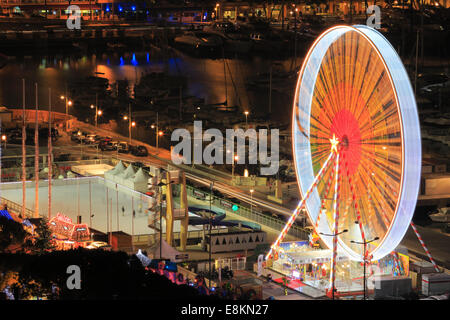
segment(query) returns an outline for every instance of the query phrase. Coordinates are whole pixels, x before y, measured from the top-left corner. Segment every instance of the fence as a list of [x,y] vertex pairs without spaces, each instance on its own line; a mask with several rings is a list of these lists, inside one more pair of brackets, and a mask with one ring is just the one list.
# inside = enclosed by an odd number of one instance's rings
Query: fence
[[[285,220],[278,219],[271,216],[266,215],[241,205],[236,205],[238,206],[238,210],[233,213],[242,216],[250,220],[258,223],[267,227],[277,230],[281,232],[286,224]],[[305,240],[308,239],[308,235],[309,233],[305,230],[295,225],[292,225],[288,232],[288,234],[297,238]],[[187,185],[188,196],[195,197],[199,197],[198,192],[205,193],[202,191],[197,190],[197,195],[193,193],[196,189],[194,187]],[[213,197],[212,205],[213,205],[226,209],[230,208],[225,207],[220,203],[220,199],[214,196]],[[226,201],[232,204],[230,205],[235,205],[235,203],[230,200]],[[209,199],[209,194],[205,194],[205,198]]]
[[[157,232],[154,234],[148,234],[134,235],[133,238],[133,243],[148,243],[156,237],[159,239],[159,233]],[[198,239],[203,237],[203,230],[189,230],[188,233],[187,238],[190,239]],[[221,228],[223,229],[219,229],[215,230],[213,234],[225,233],[229,232],[227,228]],[[176,240],[180,240],[181,236],[180,232],[174,232],[173,235],[173,239]],[[163,231],[163,235],[165,238],[165,234]],[[208,236],[208,231],[207,234]]]
[[225,269],[223,268],[227,267],[231,270],[245,270],[246,268],[246,257],[236,257],[234,258],[225,258],[216,260],[216,270],[218,270],[218,268]]
[[[1,174],[1,182],[7,182],[20,181],[21,179],[22,170],[19,160],[21,161],[21,156],[9,156],[5,157],[2,157],[2,165],[10,161],[18,161],[8,168],[4,166],[0,169]],[[57,166],[57,170],[54,171],[54,178],[58,172],[62,173],[62,172],[70,170],[72,166],[80,165],[101,164],[106,164],[111,165],[111,161],[107,159],[93,159],[89,160],[82,160],[60,161],[53,161],[53,164]],[[34,164],[34,155],[28,153],[27,157],[27,161],[30,163],[27,163],[26,171],[27,179],[34,179],[35,167],[29,162],[31,158]],[[40,171],[48,166],[45,156],[40,155],[41,159],[43,157],[44,161],[41,160],[39,164],[39,171]]]

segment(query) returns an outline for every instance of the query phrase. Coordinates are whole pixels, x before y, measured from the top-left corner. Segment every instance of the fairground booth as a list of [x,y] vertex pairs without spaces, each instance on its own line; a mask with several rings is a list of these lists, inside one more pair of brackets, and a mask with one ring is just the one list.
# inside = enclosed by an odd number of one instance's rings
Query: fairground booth
[[52,232],[52,237],[58,250],[65,250],[72,249],[80,247],[86,247],[91,239],[90,240],[90,235],[89,228],[87,224],[73,224],[72,219],[60,213],[56,213],[58,214],[49,221],[49,228]]
[[[328,289],[330,285],[332,250],[328,249],[322,249],[315,247],[311,247],[309,241],[296,241],[294,242],[284,242],[280,244],[279,252],[275,255],[271,269],[277,273],[288,278],[293,283],[297,282],[302,285],[307,285],[324,291]],[[350,260],[346,254],[338,251],[336,261],[336,285],[337,291],[348,295],[360,293],[363,287],[363,275],[364,269],[363,263]],[[378,261],[370,261],[367,265],[367,283],[369,291],[374,289],[371,284],[376,277],[383,276],[408,276],[409,270],[409,258],[405,250],[401,248]]]

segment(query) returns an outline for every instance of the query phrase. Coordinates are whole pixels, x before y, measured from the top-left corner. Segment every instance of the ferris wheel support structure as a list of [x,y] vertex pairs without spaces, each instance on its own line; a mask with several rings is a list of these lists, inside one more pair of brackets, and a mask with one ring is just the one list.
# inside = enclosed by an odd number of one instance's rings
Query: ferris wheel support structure
[[320,180],[326,168],[328,168],[331,159],[334,157],[335,153],[331,152],[328,157],[324,164],[316,176],[313,183],[305,195],[305,196],[299,203],[291,216],[283,229],[276,240],[272,245],[271,248],[265,258],[267,260],[272,257],[272,253],[275,249],[279,247],[279,245],[284,238],[290,228],[297,217],[299,213],[301,208],[303,207],[305,202]]

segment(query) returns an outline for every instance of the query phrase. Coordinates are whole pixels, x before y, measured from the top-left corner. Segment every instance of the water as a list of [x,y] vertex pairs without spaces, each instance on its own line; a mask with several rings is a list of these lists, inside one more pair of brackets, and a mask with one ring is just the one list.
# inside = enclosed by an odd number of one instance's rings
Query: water
[[[195,58],[174,50],[169,56],[163,56],[160,50],[154,49],[145,52],[103,53],[97,54],[30,56],[20,57],[10,60],[6,66],[0,70],[0,105],[12,108],[22,107],[22,78],[26,78],[26,108],[35,108],[34,82],[37,82],[39,87],[39,107],[47,110],[49,102],[48,88],[52,89],[52,107],[54,111],[65,112],[65,103],[59,97],[65,94],[65,88],[68,82],[85,78],[99,72],[101,76],[107,78],[111,84],[118,80],[127,79],[132,84],[138,81],[143,72],[155,72],[164,71],[175,75],[179,74],[188,77],[188,83],[187,94],[194,95],[205,99],[205,103],[219,103],[228,100],[228,106],[238,105],[242,110],[250,110],[252,115],[263,115],[267,113],[269,96],[268,88],[258,91],[246,90],[245,79],[258,73],[268,73],[273,60],[256,56],[236,59],[226,59],[227,67],[222,59]],[[274,120],[280,120],[289,121],[292,107],[293,89],[283,93],[272,92],[272,107]],[[291,60],[278,61],[274,74],[279,70],[289,70],[292,66]]]

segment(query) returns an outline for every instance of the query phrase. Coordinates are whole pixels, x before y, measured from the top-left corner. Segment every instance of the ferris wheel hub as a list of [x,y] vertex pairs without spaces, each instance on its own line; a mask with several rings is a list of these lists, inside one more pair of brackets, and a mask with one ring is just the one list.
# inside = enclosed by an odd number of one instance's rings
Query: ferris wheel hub
[[344,135],[342,138],[340,146],[343,150],[347,150],[349,145],[349,140],[347,135]]

